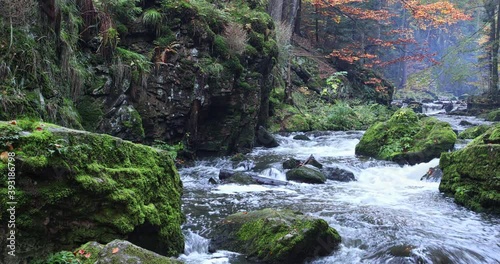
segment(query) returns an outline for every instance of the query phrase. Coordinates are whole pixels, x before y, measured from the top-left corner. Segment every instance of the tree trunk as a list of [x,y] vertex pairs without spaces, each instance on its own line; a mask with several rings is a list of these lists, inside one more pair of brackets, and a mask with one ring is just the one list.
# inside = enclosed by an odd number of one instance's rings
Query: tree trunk
[[493,24],[492,29],[494,36],[492,48],[492,65],[491,88],[491,92],[493,99],[498,100],[499,98],[499,64],[500,32],[500,1],[496,8],[496,13],[497,15],[495,24],[495,18],[493,18]]
[[300,28],[301,24],[301,20],[302,16],[301,17],[302,9],[302,0],[299,0],[298,3],[298,7],[297,14],[295,20],[293,33],[299,36],[303,36],[301,34]]

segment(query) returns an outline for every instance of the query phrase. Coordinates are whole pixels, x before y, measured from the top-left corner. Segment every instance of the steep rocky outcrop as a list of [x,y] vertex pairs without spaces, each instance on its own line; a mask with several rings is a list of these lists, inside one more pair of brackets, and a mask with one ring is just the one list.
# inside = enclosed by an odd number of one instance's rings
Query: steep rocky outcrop
[[328,255],[340,244],[341,238],[335,229],[331,228],[326,221],[308,216],[288,210],[263,209],[263,210],[248,212],[241,212],[229,216],[220,222],[213,233],[210,247],[212,251],[219,249],[224,249],[239,252],[247,255],[250,260],[269,263],[302,263],[309,258]]
[[[176,255],[183,251],[184,241],[180,227],[183,221],[181,210],[181,202],[182,184],[171,157],[167,152],[137,144],[114,137],[65,128],[46,123],[35,122],[27,120],[20,120],[9,123],[0,121],[0,143],[6,151],[1,153],[0,171],[5,176],[9,167],[15,167],[16,235],[17,241],[16,250],[19,261],[29,258],[36,259],[50,252],[73,249],[84,243],[94,240],[105,243],[117,238],[126,239],[135,244],[164,255]],[[0,202],[1,236],[6,238],[8,230],[7,225],[9,217],[8,208],[7,181],[0,181]],[[2,239],[0,246],[5,249],[6,240]],[[13,159],[7,160],[9,150]]]
[[356,155],[363,155],[384,160],[391,160],[403,164],[414,164],[429,161],[440,156],[442,152],[446,152],[452,149],[457,138],[456,134],[448,123],[440,121],[432,117],[420,117],[414,113],[412,109],[404,108],[395,112],[387,122],[378,122],[369,128],[356,146],[355,151]]
[[443,172],[443,176],[439,188],[440,191],[453,197],[456,203],[460,204],[475,211],[485,211],[500,214],[500,125],[497,124],[482,135],[476,138],[463,149],[449,153],[442,153],[440,161],[440,166]]

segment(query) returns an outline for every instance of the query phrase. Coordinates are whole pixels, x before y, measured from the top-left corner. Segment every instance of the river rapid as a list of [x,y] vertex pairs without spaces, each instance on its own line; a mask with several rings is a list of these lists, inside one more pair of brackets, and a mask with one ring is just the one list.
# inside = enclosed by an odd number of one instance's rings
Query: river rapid
[[[311,263],[468,263],[500,263],[500,218],[485,214],[478,214],[455,204],[451,198],[446,197],[438,191],[439,182],[419,181],[429,168],[438,165],[439,159],[413,166],[400,166],[394,163],[355,156],[354,149],[364,131],[328,132],[306,133],[312,141],[302,141],[292,139],[295,134],[277,136],[280,146],[272,149],[256,148],[246,156],[250,159],[243,162],[232,162],[226,157],[198,160],[193,166],[179,169],[184,186],[183,209],[187,219],[183,228],[186,239],[185,254],[179,258],[187,263],[250,263],[243,256],[233,252],[223,251],[208,253],[208,236],[217,222],[228,215],[240,211],[248,211],[266,208],[288,208],[324,219],[343,236],[341,247],[330,256],[314,259]],[[222,185],[212,185],[208,183],[210,176],[217,179],[220,169],[250,170],[263,176],[285,180],[282,162],[291,157],[303,160],[312,154],[322,165],[339,167],[353,172],[358,181],[348,182],[328,181],[324,184],[316,185],[291,182],[285,186],[250,185],[244,186],[232,184]],[[458,123],[464,120],[477,124],[485,122],[473,117],[447,116],[436,111],[435,116],[450,123],[457,130],[464,130]],[[458,141],[456,147],[462,148],[467,142]]]

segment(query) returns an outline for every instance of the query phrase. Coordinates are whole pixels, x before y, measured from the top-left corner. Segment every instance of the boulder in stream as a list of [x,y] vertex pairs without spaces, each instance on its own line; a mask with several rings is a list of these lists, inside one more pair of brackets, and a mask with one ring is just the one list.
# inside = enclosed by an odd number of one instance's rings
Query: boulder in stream
[[299,134],[301,135],[297,135],[292,138],[295,140],[299,140],[310,141],[311,139],[307,136],[303,134]]
[[261,176],[256,173],[245,171],[234,171],[222,169],[219,173],[219,178],[222,183],[232,183],[244,185],[254,184],[258,184],[278,186],[287,185],[288,182],[266,177]]
[[453,149],[457,137],[450,124],[440,121],[433,117],[422,117],[417,115],[410,109],[402,108],[392,115],[388,121],[375,123],[374,125],[370,126],[356,146],[355,151],[356,155],[363,155],[384,160],[391,160],[401,164],[408,164],[413,165],[418,163],[427,162],[435,158],[439,158],[442,153]]
[[335,167],[323,167],[322,171],[328,180],[332,180],[336,181],[345,182],[356,181],[355,174],[350,171],[341,168]]
[[500,214],[500,124],[497,124],[480,136],[476,138],[464,148],[450,153],[442,153],[440,161],[440,166],[443,171],[443,176],[439,188],[440,191],[453,197],[456,203],[463,205],[468,208],[478,212],[485,211]]
[[286,174],[286,179],[292,181],[301,182],[306,183],[321,184],[326,182],[326,176],[317,168],[313,166],[309,165],[305,165],[298,168],[293,169],[289,170]]
[[265,147],[269,148],[273,148],[279,146],[279,144],[273,135],[267,131],[264,127],[260,126],[257,132],[257,143]]
[[213,232],[210,247],[210,251],[222,249],[246,254],[249,259],[253,261],[271,263],[303,263],[310,258],[327,255],[337,248],[341,241],[341,237],[334,228],[330,227],[326,221],[289,210],[263,209],[263,210],[248,212],[240,212],[229,216],[223,220],[218,224]]
[[439,166],[434,166],[436,167],[431,167],[426,173],[426,174],[422,176],[420,180],[423,181],[433,182],[437,182],[441,181],[443,174],[443,173]]
[[294,158],[289,158],[289,159],[284,162],[283,161],[282,167],[283,165],[283,169],[292,169],[300,167],[301,163],[300,160],[298,160]]

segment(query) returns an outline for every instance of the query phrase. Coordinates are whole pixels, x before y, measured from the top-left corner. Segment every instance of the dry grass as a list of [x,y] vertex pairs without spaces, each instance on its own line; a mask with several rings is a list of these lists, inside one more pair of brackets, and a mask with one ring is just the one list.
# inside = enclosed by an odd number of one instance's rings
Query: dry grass
[[223,31],[223,36],[231,52],[238,55],[241,55],[245,50],[248,39],[248,37],[247,33],[240,24],[234,23],[235,22],[230,22],[225,28],[224,33]]

